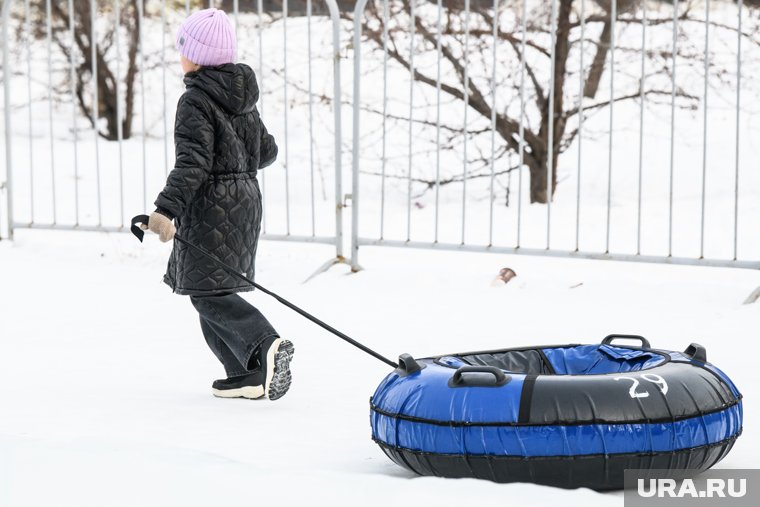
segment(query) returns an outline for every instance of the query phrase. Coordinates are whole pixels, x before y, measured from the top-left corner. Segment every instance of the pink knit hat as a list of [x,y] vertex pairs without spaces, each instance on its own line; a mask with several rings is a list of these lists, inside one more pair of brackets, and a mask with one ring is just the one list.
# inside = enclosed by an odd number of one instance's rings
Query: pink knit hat
[[236,42],[234,30],[226,13],[220,9],[210,8],[195,12],[184,21],[177,32],[176,47],[179,52],[193,63],[205,66],[215,66],[234,62],[236,55]]

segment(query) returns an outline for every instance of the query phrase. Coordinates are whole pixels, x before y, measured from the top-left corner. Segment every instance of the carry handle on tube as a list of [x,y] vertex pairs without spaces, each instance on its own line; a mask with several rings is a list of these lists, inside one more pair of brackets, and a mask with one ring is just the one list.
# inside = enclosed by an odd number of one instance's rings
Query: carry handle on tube
[[[275,293],[265,288],[242,274],[204,249],[189,242],[180,236],[175,234],[174,239],[194,251],[204,256],[237,278],[251,284],[257,289],[272,297],[282,304],[333,334],[370,355],[394,368],[398,368],[398,364],[385,357],[348,336],[293,304]],[[149,218],[147,215],[137,215],[131,221],[131,231],[142,243],[144,235],[144,231],[139,227],[139,224],[148,224]]]
[[[463,366],[458,368],[448,382],[449,387],[498,387],[504,385],[509,381],[509,377],[499,368],[492,366]],[[485,373],[492,374],[494,378],[492,379],[486,376],[476,375],[465,376],[464,373]]]
[[614,339],[626,339],[637,340],[641,342],[642,348],[647,349],[651,348],[650,342],[645,338],[639,335],[617,334],[612,334],[607,336],[602,340],[602,344],[607,345],[611,345]]

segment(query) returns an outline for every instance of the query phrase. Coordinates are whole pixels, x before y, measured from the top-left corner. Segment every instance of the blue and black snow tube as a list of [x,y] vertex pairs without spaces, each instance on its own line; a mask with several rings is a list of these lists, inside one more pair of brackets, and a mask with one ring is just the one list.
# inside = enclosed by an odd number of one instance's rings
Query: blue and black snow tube
[[[727,375],[707,361],[705,348],[695,343],[682,352],[651,349],[646,338],[627,335],[610,335],[601,344],[545,346],[455,354],[416,360],[407,355],[400,357],[400,366],[384,379],[371,399],[371,422],[373,439],[394,462],[418,474],[448,477],[475,477],[501,482],[529,482],[567,488],[587,487],[599,490],[622,488],[625,469],[670,469],[676,477],[695,475],[713,466],[727,454],[742,431],[742,396]],[[640,339],[641,347],[612,345],[621,337]]]

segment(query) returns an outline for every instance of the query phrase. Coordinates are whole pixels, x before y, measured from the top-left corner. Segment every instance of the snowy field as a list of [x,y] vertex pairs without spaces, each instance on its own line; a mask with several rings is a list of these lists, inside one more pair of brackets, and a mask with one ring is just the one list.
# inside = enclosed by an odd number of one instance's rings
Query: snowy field
[[[290,393],[279,402],[215,399],[209,384],[223,372],[203,341],[195,312],[186,298],[174,296],[160,281],[169,248],[150,236],[142,246],[128,234],[72,233],[19,230],[15,243],[0,242],[0,506],[247,505],[273,501],[280,505],[375,505],[420,500],[436,505],[492,504],[622,506],[622,493],[601,494],[588,490],[567,491],[525,484],[499,485],[485,481],[418,478],[390,462],[369,438],[368,398],[389,369],[256,292],[245,296],[267,314],[281,333],[296,343],[295,382]],[[257,278],[262,283],[390,357],[406,351],[418,357],[463,350],[576,341],[594,343],[611,332],[644,334],[657,347],[681,350],[694,340],[707,346],[709,359],[729,373],[745,395],[745,432],[720,467],[755,467],[759,412],[753,401],[757,380],[759,304],[742,305],[743,300],[760,282],[756,271],[372,248],[362,250],[366,270],[354,275],[341,265],[303,285],[302,281],[333,252],[326,246],[265,242],[260,247]],[[507,285],[492,286],[494,274],[507,265],[519,275]]]

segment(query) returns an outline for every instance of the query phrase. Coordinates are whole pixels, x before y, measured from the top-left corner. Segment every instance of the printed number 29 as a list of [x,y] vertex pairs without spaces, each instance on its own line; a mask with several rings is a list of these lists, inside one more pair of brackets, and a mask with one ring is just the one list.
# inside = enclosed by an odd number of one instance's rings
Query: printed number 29
[[[636,378],[624,376],[614,377],[614,380],[630,380],[632,384],[629,390],[629,395],[633,398],[644,398],[649,397],[650,393],[648,391],[638,392],[637,389],[640,383]],[[663,395],[666,395],[668,391],[668,385],[664,378],[656,374],[647,373],[641,375],[641,378],[657,385]]]

